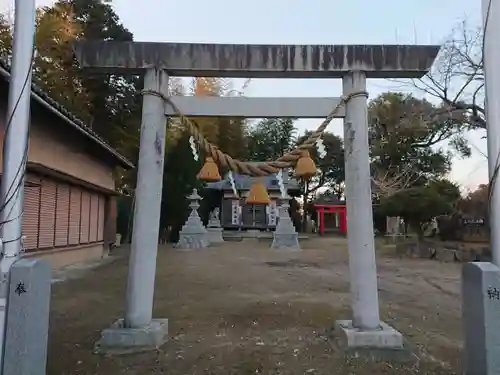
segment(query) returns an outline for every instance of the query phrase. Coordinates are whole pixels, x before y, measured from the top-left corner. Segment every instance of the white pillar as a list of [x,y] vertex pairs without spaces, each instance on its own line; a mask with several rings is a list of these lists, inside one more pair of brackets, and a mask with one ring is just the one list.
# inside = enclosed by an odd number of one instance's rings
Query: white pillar
[[[369,330],[376,329],[380,326],[378,295],[377,276],[375,256],[371,187],[368,138],[368,127],[367,98],[363,94],[350,99],[346,106],[346,115],[344,121],[344,143],[345,153],[346,189],[345,193],[346,197],[348,229],[347,233],[348,241],[350,280],[351,295],[354,327]],[[356,71],[343,77],[343,91],[344,95],[354,92],[366,91],[366,77],[364,73]]]
[[[143,101],[137,181],[135,193],[135,205],[127,293],[127,301],[125,319],[126,328],[138,328],[151,324],[153,303],[157,252],[158,248],[160,210],[161,206],[166,127],[165,104],[162,98],[154,94],[145,92]],[[168,76],[163,70],[150,69],[145,73],[144,90],[153,90],[164,94],[168,94]]]
[[500,60],[500,45],[497,38],[500,34],[500,5],[498,1],[492,0],[482,0],[483,21],[484,33],[484,62],[486,103],[485,103],[487,130],[487,148],[488,158],[489,180],[494,182],[490,185],[491,192],[489,216],[490,232],[490,245],[492,256],[492,262],[496,265],[500,267],[500,172],[500,107],[498,104],[500,100],[500,70],[498,64]]
[[2,360],[4,349],[6,325],[6,311],[8,288],[8,273],[13,263],[18,259],[21,249],[22,221],[25,171],[27,158],[30,109],[32,65],[35,29],[35,0],[15,0],[15,19],[13,39],[13,51],[7,113],[7,118],[3,151],[3,173],[1,182],[0,217],[1,224],[2,256],[0,264],[0,366],[2,369]]

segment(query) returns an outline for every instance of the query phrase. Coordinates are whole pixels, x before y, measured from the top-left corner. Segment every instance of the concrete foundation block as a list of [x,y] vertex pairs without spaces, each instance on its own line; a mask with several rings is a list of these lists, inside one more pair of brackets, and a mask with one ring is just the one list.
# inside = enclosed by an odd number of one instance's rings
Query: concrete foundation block
[[385,323],[381,322],[379,329],[375,330],[366,331],[353,327],[351,320],[340,320],[335,323],[335,329],[341,346],[347,355],[354,358],[363,357],[367,357],[376,360],[393,360],[402,362],[406,362],[418,360],[418,358],[408,346],[405,342],[403,335],[398,331]]
[[179,236],[179,240],[175,247],[176,249],[181,250],[193,250],[202,249],[208,247],[210,244],[208,240],[207,232],[195,234],[185,234],[181,232]]
[[443,262],[452,262],[456,261],[455,250],[451,249],[441,248],[442,249],[437,249],[436,255],[436,259]]
[[224,241],[222,233],[223,229],[220,227],[208,227],[207,230],[207,235],[208,241],[210,244],[223,243]]
[[298,233],[276,233],[275,231],[273,241],[271,245],[272,248],[281,250],[300,251],[301,249],[298,239]]
[[125,354],[153,350],[157,349],[165,343],[168,339],[168,319],[155,319],[147,326],[139,328],[130,328],[124,327],[124,319],[119,319],[109,328],[102,331],[100,340],[95,344],[94,351],[97,354]]
[[373,348],[382,348],[401,349],[404,345],[404,340],[402,334],[385,323],[381,322],[380,329],[374,330],[366,331],[353,327],[351,320],[341,320],[336,322],[336,329],[342,333],[346,340],[347,346],[353,348],[364,348],[368,347]]

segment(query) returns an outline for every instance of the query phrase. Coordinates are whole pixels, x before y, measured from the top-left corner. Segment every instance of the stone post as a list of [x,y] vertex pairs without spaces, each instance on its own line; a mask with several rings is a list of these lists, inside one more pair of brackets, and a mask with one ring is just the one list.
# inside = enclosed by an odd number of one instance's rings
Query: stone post
[[10,270],[9,301],[7,311],[8,326],[6,327],[5,348],[3,355],[3,363],[2,374],[25,375],[46,375],[46,369],[51,290],[51,271],[50,264],[42,260],[36,259],[20,259],[15,262]]
[[487,262],[471,262],[464,265],[462,269],[462,312],[465,331],[464,333],[465,375],[489,375],[500,374],[500,269],[494,264]]
[[[96,345],[96,352],[125,352],[157,347],[164,343],[167,338],[167,331],[168,323],[166,319],[152,320],[152,314],[159,232],[160,209],[161,207],[166,124],[164,100],[153,92],[145,92],[143,101],[137,183],[135,194],[134,224],[133,229],[129,266],[125,318],[119,320],[110,328],[103,331],[101,339]],[[144,82],[144,89],[161,93],[167,95],[168,91],[168,75],[162,70],[152,68],[146,71]]]
[[[145,93],[143,102],[137,184],[135,191],[135,205],[129,271],[127,295],[127,305],[125,317],[125,326],[133,328],[146,326],[151,323],[152,313],[159,231],[159,224],[162,193],[166,122],[164,111],[165,104],[162,98],[151,93]],[[144,90],[154,90],[165,94],[168,93],[168,77],[163,70],[151,69],[146,71],[144,82]]]
[[[346,157],[346,199],[348,226],[349,263],[353,318],[353,325],[359,328],[370,329],[377,329],[380,323],[376,266],[374,240],[371,187],[369,181],[371,181],[369,159],[367,97],[360,95],[351,99],[346,106],[346,113],[344,129],[344,137]],[[354,72],[344,77],[344,94],[351,92],[366,91],[366,79],[363,72]]]
[[[498,62],[500,58],[500,46],[498,42],[498,37],[500,30],[500,8],[498,1],[488,0],[482,0],[482,8],[484,35],[483,55],[484,69],[485,93],[486,98],[485,103],[487,131],[487,138],[488,169],[490,181],[494,181],[498,179],[498,173],[500,158],[500,108],[498,104],[500,97],[500,71],[498,68]],[[493,263],[500,267],[500,183],[490,183],[489,206],[490,248]]]
[[[361,94],[350,99],[346,106],[346,113],[344,125],[344,134],[346,169],[346,195],[348,230],[347,234],[348,242],[351,300],[353,317],[352,321],[337,321],[337,326],[346,336],[348,346],[356,348],[378,348],[403,349],[403,339],[400,333],[380,321],[379,314],[379,308],[372,210],[371,182],[369,157],[367,99],[366,95]],[[354,92],[366,92],[366,75],[362,72],[356,71],[348,74],[343,78],[343,85],[344,95]]]

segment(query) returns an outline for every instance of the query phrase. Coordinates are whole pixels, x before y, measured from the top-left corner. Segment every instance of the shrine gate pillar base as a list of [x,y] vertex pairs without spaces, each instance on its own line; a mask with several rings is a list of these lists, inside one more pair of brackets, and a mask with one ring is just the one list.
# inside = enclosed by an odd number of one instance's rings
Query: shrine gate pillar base
[[[346,186],[347,230],[349,262],[351,301],[353,319],[337,321],[335,326],[345,340],[348,348],[355,351],[368,349],[385,350],[404,350],[403,335],[380,320],[379,311],[378,288],[374,240],[370,168],[369,161],[367,95],[359,94],[351,99],[346,105],[346,113],[344,121],[344,131],[346,174]],[[352,92],[366,92],[366,77],[364,72],[356,71],[349,73],[343,77],[343,94],[347,95]]]

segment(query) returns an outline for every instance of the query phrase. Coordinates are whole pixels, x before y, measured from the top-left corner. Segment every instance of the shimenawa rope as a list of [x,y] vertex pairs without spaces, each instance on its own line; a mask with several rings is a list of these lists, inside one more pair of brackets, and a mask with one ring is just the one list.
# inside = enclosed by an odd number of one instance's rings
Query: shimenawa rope
[[197,142],[214,161],[223,167],[228,168],[237,173],[252,176],[264,176],[276,173],[281,169],[291,167],[301,156],[303,151],[312,148],[335,116],[342,105],[346,105],[348,101],[357,96],[369,96],[366,91],[355,92],[341,97],[339,102],[313,133],[302,143],[295,149],[285,154],[276,160],[256,164],[238,160],[223,152],[205,138],[197,126],[188,118],[184,115],[171,99],[158,91],[146,89],[142,91],[143,96],[147,94],[161,97],[175,111],[182,123],[186,126]]

